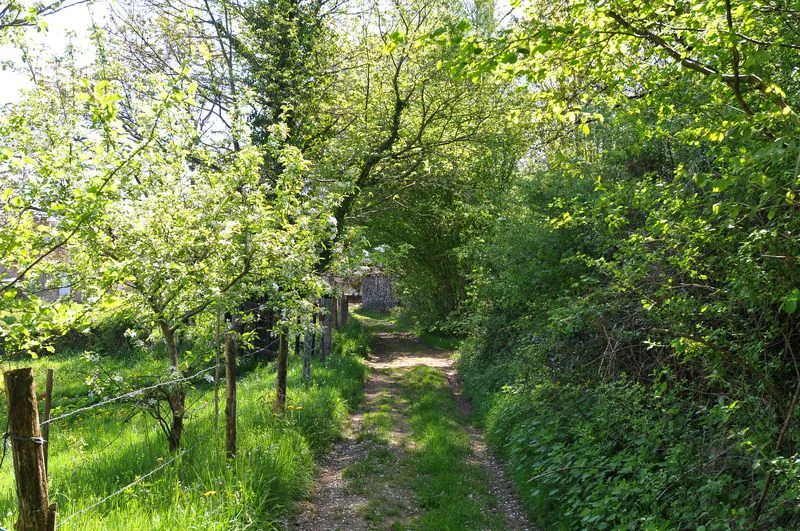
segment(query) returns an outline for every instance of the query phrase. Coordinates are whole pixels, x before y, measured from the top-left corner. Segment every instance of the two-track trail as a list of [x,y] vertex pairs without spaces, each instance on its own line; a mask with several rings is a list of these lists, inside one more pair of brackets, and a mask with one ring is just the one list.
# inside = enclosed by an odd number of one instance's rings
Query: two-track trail
[[300,508],[290,527],[305,530],[426,529],[535,529],[527,520],[501,467],[484,443],[480,431],[469,425],[470,405],[462,396],[452,359],[453,353],[423,345],[413,334],[397,331],[389,321],[361,318],[373,332],[373,353],[368,361],[370,370],[361,407],[353,416],[345,437],[322,464],[312,496]]

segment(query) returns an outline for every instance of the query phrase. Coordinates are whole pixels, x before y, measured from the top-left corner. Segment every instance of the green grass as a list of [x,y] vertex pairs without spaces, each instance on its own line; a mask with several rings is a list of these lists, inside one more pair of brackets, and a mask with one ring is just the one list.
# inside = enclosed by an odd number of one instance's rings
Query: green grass
[[396,331],[411,332],[423,343],[428,346],[444,350],[457,350],[461,342],[461,339],[428,332],[418,325],[412,322],[402,312],[388,313],[383,313],[361,308],[360,307],[352,312],[372,330],[376,332]]
[[414,479],[411,484],[423,513],[413,522],[413,528],[427,530],[502,529],[502,522],[491,516],[495,502],[489,491],[484,469],[469,460],[473,453],[470,437],[463,426],[468,420],[460,411],[451,394],[445,377],[441,371],[425,366],[417,366],[407,371],[402,381],[403,393],[409,404],[409,415],[415,449],[410,455],[410,470]]
[[391,317],[389,314],[377,312],[358,307],[350,313],[368,329],[370,333],[383,332],[388,332],[396,329]]
[[[275,378],[274,365],[257,366],[238,385],[238,456],[230,463],[224,457],[224,411],[220,414],[220,429],[213,428],[213,393],[208,389],[190,391],[186,404],[192,404],[182,442],[183,454],[174,462],[119,495],[65,524],[64,529],[275,529],[294,501],[308,493],[315,467],[314,461],[340,436],[349,411],[360,400],[366,369],[359,356],[332,356],[324,366],[314,365],[312,382],[302,381],[299,360],[291,360],[287,402],[290,407],[283,419],[273,414]],[[131,407],[107,406],[53,425],[50,437],[50,499],[59,503],[59,521],[64,523],[69,516],[93,504],[174,457],[167,452],[165,440],[152,419],[140,413],[129,420]],[[45,367],[56,366],[56,408],[71,408],[85,400],[90,385],[85,380],[91,365],[75,353],[67,353],[23,364],[35,366],[37,382],[43,382]],[[0,477],[0,526],[11,528],[15,519],[16,503],[10,458],[5,460]],[[153,359],[122,359],[102,360],[124,375],[153,374],[164,362]],[[224,410],[224,389],[220,407]]]
[[[138,382],[147,376],[146,383],[152,383],[155,379],[153,375],[167,375],[165,358],[146,351],[139,355],[103,356],[92,354],[93,358],[86,357],[90,354],[76,349],[65,349],[57,353],[33,359],[26,357],[0,360],[0,368],[4,371],[25,367],[33,367],[37,391],[42,394],[45,388],[46,372],[49,367],[54,369],[54,390],[53,415],[92,403],[89,393],[97,386],[92,377],[96,375],[119,375],[132,382]],[[6,416],[7,408],[5,400],[0,400],[0,415]],[[0,379],[0,389],[4,395],[3,383]]]
[[338,354],[346,353],[352,355],[367,357],[370,351],[370,334],[366,327],[357,319],[350,319],[346,325],[334,332],[334,352]]
[[[419,366],[409,369],[384,369],[383,378],[396,382],[373,399],[371,410],[364,413],[362,429],[357,438],[369,446],[365,457],[344,471],[349,487],[368,499],[363,515],[367,521],[382,528],[432,530],[502,529],[505,523],[496,515],[496,501],[490,492],[484,469],[474,462],[470,436],[464,426],[470,421],[461,411],[453,398],[445,376],[440,370],[425,366]],[[357,309],[356,314],[370,332],[395,331],[402,328],[390,316]],[[403,514],[396,500],[404,489],[413,497],[413,511]],[[387,491],[395,490],[395,496],[386,496]],[[391,435],[402,440],[390,440]]]

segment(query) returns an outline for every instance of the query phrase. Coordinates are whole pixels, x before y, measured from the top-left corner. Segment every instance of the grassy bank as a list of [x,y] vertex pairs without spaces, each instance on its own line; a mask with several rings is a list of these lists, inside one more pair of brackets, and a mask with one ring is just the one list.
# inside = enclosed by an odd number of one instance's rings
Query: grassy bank
[[[279,527],[294,501],[306,494],[311,484],[316,461],[341,434],[349,410],[360,401],[365,371],[361,358],[348,347],[322,365],[314,364],[312,381],[302,381],[299,360],[291,360],[288,383],[287,412],[282,418],[273,413],[275,374],[273,364],[254,367],[238,385],[238,455],[229,463],[224,457],[224,412],[220,414],[220,428],[214,428],[213,387],[191,391],[186,402],[191,405],[181,451],[172,456],[166,449],[165,440],[152,419],[125,406],[99,408],[52,426],[50,456],[51,500],[59,503],[59,520],[68,529],[264,529]],[[78,356],[64,355],[35,362],[38,377],[44,366],[57,366],[56,405],[71,404],[85,399],[90,384],[80,372],[85,366]],[[16,504],[10,459],[5,460],[0,479],[0,525],[10,528],[15,520]],[[116,368],[127,374],[146,373],[156,361],[143,359]],[[141,481],[106,501],[102,500],[132,482]],[[160,470],[144,478],[147,473],[163,465]]]

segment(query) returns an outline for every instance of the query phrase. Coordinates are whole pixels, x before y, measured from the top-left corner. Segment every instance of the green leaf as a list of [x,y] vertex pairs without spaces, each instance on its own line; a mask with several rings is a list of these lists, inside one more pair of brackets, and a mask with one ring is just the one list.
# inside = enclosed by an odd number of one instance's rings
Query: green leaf
[[791,314],[795,313],[798,307],[798,303],[800,302],[800,289],[794,288],[790,293],[782,297],[781,302],[782,300],[781,308],[786,314]]

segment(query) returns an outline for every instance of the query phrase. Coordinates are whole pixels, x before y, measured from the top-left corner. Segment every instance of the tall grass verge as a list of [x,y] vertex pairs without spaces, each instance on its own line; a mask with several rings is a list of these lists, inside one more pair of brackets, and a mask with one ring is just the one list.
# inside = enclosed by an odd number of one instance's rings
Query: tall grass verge
[[[315,364],[311,381],[303,381],[299,360],[290,360],[286,414],[274,414],[275,372],[273,364],[257,366],[238,385],[238,454],[232,461],[224,458],[224,413],[220,413],[219,428],[214,428],[213,387],[191,391],[186,402],[191,405],[181,449],[173,463],[163,436],[149,417],[132,411],[130,406],[100,408],[52,426],[50,453],[51,500],[59,503],[59,520],[65,529],[278,529],[294,501],[307,495],[312,480],[316,461],[340,435],[349,411],[360,399],[366,370],[360,356],[347,347],[323,365]],[[62,356],[47,360],[58,364],[55,404],[85,397],[87,382],[75,368],[82,366],[77,357]],[[0,525],[11,528],[17,514],[11,464],[8,458],[0,471]],[[166,467],[96,507],[79,513],[167,462]],[[149,361],[133,362],[131,370],[149,370]],[[46,363],[37,361],[37,369]],[[224,389],[221,395],[224,410]]]

